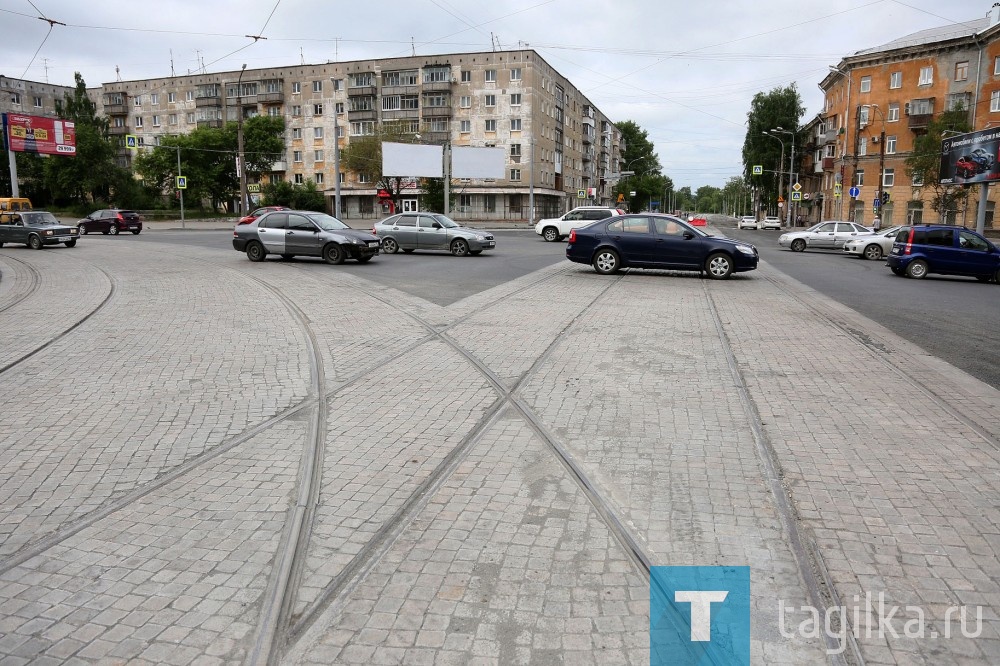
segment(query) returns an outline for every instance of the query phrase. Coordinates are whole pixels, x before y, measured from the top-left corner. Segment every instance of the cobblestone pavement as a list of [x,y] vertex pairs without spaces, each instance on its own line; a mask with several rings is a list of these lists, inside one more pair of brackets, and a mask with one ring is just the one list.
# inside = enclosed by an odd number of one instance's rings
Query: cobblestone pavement
[[[767,267],[722,283],[658,271],[605,277],[564,262],[443,307],[314,262],[250,264],[232,251],[87,239],[73,249],[0,251],[0,387],[6,398],[0,417],[0,664],[93,663],[179,664],[296,663],[528,664],[648,664],[648,575],[644,565],[750,565],[753,663],[1000,664],[1000,393]],[[850,639],[796,631],[814,604],[821,614],[841,604]],[[887,629],[878,625],[879,593],[885,606],[899,606]]]

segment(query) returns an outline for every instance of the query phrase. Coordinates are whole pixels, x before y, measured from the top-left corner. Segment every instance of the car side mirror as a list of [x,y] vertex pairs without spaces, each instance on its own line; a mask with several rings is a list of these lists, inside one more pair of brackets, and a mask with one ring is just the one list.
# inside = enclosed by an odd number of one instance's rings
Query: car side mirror
[[442,228],[440,223],[436,222],[434,222],[432,226],[432,228],[436,229],[440,229]]
[[684,232],[683,237],[686,240],[690,240],[694,238],[695,236],[692,232],[688,231]]

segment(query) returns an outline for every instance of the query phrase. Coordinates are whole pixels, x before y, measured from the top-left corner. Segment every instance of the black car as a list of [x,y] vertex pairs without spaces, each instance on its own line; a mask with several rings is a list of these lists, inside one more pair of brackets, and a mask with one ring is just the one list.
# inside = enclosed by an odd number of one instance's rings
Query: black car
[[321,257],[330,264],[341,264],[348,257],[364,264],[379,253],[380,242],[377,237],[366,231],[352,229],[336,218],[326,214],[313,211],[286,210],[267,213],[249,224],[238,224],[234,231],[233,246],[237,251],[245,252],[250,260],[256,262],[264,260],[267,254],[274,253],[287,260],[300,255]]
[[674,216],[654,214],[617,216],[570,232],[566,255],[569,260],[580,263],[591,264],[598,273],[611,274],[624,267],[699,271],[714,279],[726,279],[734,272],[750,271],[757,268],[759,256],[753,245],[733,240],[711,236]]
[[136,211],[115,209],[102,209],[94,212],[78,222],[80,233],[85,234],[97,232],[115,235],[128,231],[136,235],[142,231],[142,219]]
[[13,243],[24,244],[33,249],[41,249],[46,245],[64,244],[68,247],[74,247],[78,239],[78,230],[76,226],[70,226],[60,223],[51,212],[38,210],[17,212],[6,215],[0,223],[0,248],[6,243]]

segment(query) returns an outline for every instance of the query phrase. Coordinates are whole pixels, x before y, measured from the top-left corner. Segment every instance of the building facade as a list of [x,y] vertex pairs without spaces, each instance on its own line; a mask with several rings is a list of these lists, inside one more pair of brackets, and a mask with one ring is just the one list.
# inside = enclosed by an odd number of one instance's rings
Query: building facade
[[[140,149],[154,149],[164,135],[184,134],[197,127],[218,127],[229,121],[261,115],[281,116],[286,120],[285,154],[262,180],[312,181],[327,195],[332,212],[335,178],[340,177],[343,217],[380,217],[390,210],[370,173],[334,171],[334,140],[342,151],[353,138],[375,134],[379,122],[401,122],[424,143],[502,147],[508,155],[504,178],[453,181],[454,216],[459,219],[527,219],[530,193],[534,193],[535,217],[554,215],[581,204],[609,204],[623,146],[620,131],[583,94],[531,49],[384,59],[260,69],[110,83],[90,91],[116,136],[135,135]],[[417,180],[411,180],[403,186],[414,193],[400,202],[403,210],[419,209],[421,193]],[[119,160],[127,166],[131,154],[123,148]]]
[[13,113],[56,118],[55,107],[55,102],[63,100],[66,95],[73,96],[74,88],[7,77],[0,74],[0,113]]
[[[961,107],[966,110],[973,131],[1000,123],[1000,4],[983,19],[919,32],[843,58],[819,84],[826,97],[819,124],[806,147],[808,158],[802,165],[814,180],[812,196],[821,198],[822,219],[848,219],[868,224],[879,214],[883,228],[896,224],[938,222],[943,216],[932,207],[933,189],[911,179],[905,161],[912,153],[916,138],[926,132],[930,121],[944,111]],[[945,211],[944,222],[975,226],[977,196],[972,193],[958,209]],[[889,193],[889,203],[876,209],[873,202],[879,191]],[[987,216],[987,227],[992,226],[995,195],[991,193]],[[849,195],[852,185],[861,191],[856,200]]]

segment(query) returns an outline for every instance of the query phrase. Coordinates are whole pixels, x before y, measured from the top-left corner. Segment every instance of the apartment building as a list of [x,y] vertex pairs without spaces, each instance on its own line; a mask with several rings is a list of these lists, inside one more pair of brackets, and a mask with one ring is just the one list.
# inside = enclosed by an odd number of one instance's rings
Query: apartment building
[[55,118],[55,104],[57,100],[62,101],[66,95],[74,94],[74,88],[7,77],[0,74],[0,113],[14,113]]
[[[388,212],[388,203],[368,172],[334,172],[334,140],[342,151],[353,138],[374,134],[379,122],[402,122],[425,143],[503,147],[508,154],[504,178],[453,181],[454,216],[459,219],[526,219],[530,192],[534,194],[536,216],[554,215],[580,204],[610,204],[623,144],[619,129],[580,92],[532,49],[398,58],[283,67],[110,83],[93,92],[101,112],[109,118],[112,135],[136,135],[140,149],[156,146],[163,136],[186,133],[197,127],[219,127],[225,122],[262,114],[282,117],[286,120],[285,154],[261,180],[288,180],[299,184],[311,179],[330,198],[330,211],[337,177],[341,179],[342,213],[344,217],[380,217]],[[411,179],[403,188],[414,193],[401,202],[404,210],[421,208],[419,182]],[[131,157],[123,148],[120,159],[126,165]]]
[[[912,152],[916,137],[927,131],[928,122],[945,110],[961,107],[968,111],[970,124],[975,131],[1000,123],[1000,3],[982,19],[914,33],[878,47],[862,50],[842,59],[819,84],[826,97],[819,124],[805,148],[809,158],[803,164],[817,187],[812,196],[822,195],[822,218],[827,219],[849,219],[868,224],[875,215],[873,201],[879,189],[889,193],[890,202],[879,210],[883,228],[902,223],[937,222],[941,217],[931,204],[932,189],[908,177],[905,160]],[[946,212],[947,222],[975,225],[977,197],[973,194],[960,209]],[[991,192],[986,225],[991,226],[996,195]],[[860,196],[853,200],[849,194],[852,185],[860,188]]]

